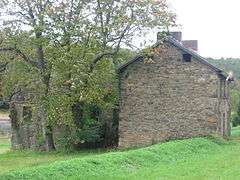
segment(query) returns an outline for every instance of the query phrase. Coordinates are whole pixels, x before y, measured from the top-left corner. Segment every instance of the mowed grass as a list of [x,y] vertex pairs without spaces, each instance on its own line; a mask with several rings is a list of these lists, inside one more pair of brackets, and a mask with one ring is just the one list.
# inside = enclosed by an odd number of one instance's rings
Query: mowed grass
[[29,167],[33,167],[46,164],[61,160],[66,160],[88,156],[95,155],[102,153],[103,153],[103,150],[85,151],[77,152],[73,153],[61,152],[44,152],[24,151],[11,151],[10,148],[10,139],[7,137],[0,136],[0,174],[11,170],[16,170],[25,168]]
[[9,151],[10,147],[10,141],[9,137],[3,136],[0,135],[0,154],[4,153],[8,151]]
[[231,137],[234,138],[239,138],[240,140],[240,126],[236,127],[233,127],[231,133]]
[[[226,140],[210,138],[193,138],[193,139],[170,141],[165,143],[154,145],[150,147],[132,150],[111,152],[106,153],[94,151],[92,152],[83,152],[70,154],[58,153],[15,152],[9,152],[0,155],[0,179],[240,179],[240,172],[239,170],[240,158],[239,154],[240,150],[240,143],[237,139],[226,141]],[[236,138],[240,128],[234,128],[232,133]],[[5,165],[8,167],[4,169]]]

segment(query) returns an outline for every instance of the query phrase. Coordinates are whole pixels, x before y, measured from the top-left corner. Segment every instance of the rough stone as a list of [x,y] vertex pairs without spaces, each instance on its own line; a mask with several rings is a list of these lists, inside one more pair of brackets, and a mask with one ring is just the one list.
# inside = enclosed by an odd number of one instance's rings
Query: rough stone
[[156,47],[154,55],[151,59],[147,58],[133,62],[120,72],[120,102],[119,125],[119,140],[118,147],[124,147],[145,146],[171,139],[186,138],[200,136],[215,135],[228,136],[230,131],[230,125],[229,121],[230,111],[230,102],[228,88],[228,82],[215,71],[208,66],[198,61],[192,57],[191,62],[183,62],[183,52],[179,49],[169,43],[164,43],[163,45]]
[[12,132],[12,136],[11,141],[12,145],[12,149],[30,149],[39,150],[44,149],[44,142],[45,144],[44,134],[42,131],[42,126],[39,115],[40,114],[39,109],[35,106],[31,104],[21,103],[13,103],[10,107],[11,126]]

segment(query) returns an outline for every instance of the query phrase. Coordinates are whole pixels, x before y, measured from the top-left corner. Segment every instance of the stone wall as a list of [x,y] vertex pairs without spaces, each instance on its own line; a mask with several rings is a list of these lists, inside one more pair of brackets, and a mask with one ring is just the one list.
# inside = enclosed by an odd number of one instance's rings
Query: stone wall
[[207,66],[194,59],[190,62],[183,62],[182,56],[182,52],[169,44],[165,44],[156,48],[153,58],[144,58],[129,65],[120,74],[120,92],[121,94],[119,120],[119,147],[123,147],[144,146],[171,139],[210,135],[211,134],[229,134],[229,118],[230,108],[228,95],[224,96],[222,91],[227,92],[227,83],[224,84],[216,72]]
[[12,103],[10,107],[11,126],[12,130],[12,136],[11,141],[12,145],[12,149],[30,149],[39,150],[44,149],[44,147],[45,139],[43,134],[41,121],[39,115],[39,110],[36,106],[32,104],[22,103]]
[[[47,150],[46,145],[46,133],[43,129],[42,119],[43,119],[41,110],[36,104],[20,101],[16,101],[11,103],[10,110],[12,136],[11,140],[12,144],[12,149],[24,149],[43,150]],[[78,140],[75,141],[75,135],[74,134],[77,128],[77,123],[75,128],[63,124],[59,125],[57,123],[53,126],[52,131],[54,146],[56,150],[76,149],[87,148],[112,147],[117,146],[117,142],[118,116],[117,110],[111,107],[105,108],[103,112],[101,112],[100,117],[101,121],[104,121],[103,127],[102,132],[103,130],[103,139],[99,142],[78,142]],[[76,117],[80,118],[75,121],[81,121],[81,120],[81,107],[75,111],[77,111]]]

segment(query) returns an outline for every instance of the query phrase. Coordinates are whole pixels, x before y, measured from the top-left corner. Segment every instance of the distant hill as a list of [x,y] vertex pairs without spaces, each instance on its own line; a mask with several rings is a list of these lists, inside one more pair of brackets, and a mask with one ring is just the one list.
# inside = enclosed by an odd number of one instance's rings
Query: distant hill
[[218,67],[226,72],[232,71],[234,73],[234,77],[239,80],[240,78],[240,58],[225,58],[217,59],[207,58],[208,61],[212,64]]

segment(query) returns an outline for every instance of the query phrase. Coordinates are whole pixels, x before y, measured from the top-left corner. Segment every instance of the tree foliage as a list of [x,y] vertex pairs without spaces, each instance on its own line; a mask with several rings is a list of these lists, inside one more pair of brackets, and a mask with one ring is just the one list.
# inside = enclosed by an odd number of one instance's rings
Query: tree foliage
[[[76,125],[74,121],[72,107],[77,103],[83,103],[83,109],[90,104],[94,104],[102,109],[113,106],[117,101],[118,84],[116,70],[119,63],[125,60],[132,53],[128,50],[121,47],[134,48],[133,37],[144,35],[152,29],[156,29],[167,32],[168,28],[175,25],[175,16],[168,8],[166,0],[144,0],[140,1],[130,0],[20,0],[3,0],[0,2],[2,22],[0,47],[2,70],[6,72],[5,79],[5,95],[9,98],[13,92],[30,91],[34,92],[36,103],[44,106],[43,112],[45,113],[42,120],[48,130],[47,139],[51,139],[51,131],[55,124],[66,124],[71,127]],[[80,137],[84,137],[89,140],[93,140],[95,136],[86,137],[83,133],[92,134],[85,127],[92,128],[99,123],[99,120],[91,118],[91,123],[88,123],[89,118],[85,118],[89,113],[87,110],[81,121],[85,121],[84,125],[78,129]],[[52,141],[46,142],[48,147],[54,149]]]
[[226,73],[233,72],[234,78],[234,82],[232,86],[232,88],[235,88],[236,90],[240,90],[240,81],[239,83],[240,77],[240,59],[238,58],[224,58],[216,59],[208,58],[208,61],[212,64],[218,67],[226,72]]

